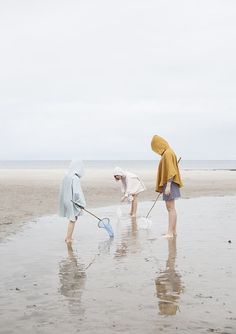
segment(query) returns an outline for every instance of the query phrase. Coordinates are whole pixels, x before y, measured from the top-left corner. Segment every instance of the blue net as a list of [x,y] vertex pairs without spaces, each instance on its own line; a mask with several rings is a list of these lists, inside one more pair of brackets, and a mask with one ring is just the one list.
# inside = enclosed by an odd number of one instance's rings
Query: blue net
[[109,218],[103,218],[103,219],[99,221],[98,226],[100,228],[104,228],[108,233],[111,238],[115,237],[114,236],[114,233],[111,225],[110,222]]

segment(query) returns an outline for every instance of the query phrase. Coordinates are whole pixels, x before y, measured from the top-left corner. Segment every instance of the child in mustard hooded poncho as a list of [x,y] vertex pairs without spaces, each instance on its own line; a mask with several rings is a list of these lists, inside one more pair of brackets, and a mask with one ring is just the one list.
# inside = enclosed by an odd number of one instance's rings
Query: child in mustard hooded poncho
[[152,139],[151,146],[153,151],[161,156],[161,159],[159,163],[157,176],[156,189],[157,192],[163,193],[163,200],[165,200],[169,216],[169,226],[167,234],[164,236],[169,237],[174,237],[176,234],[176,230],[177,216],[175,208],[175,199],[180,197],[180,192],[179,188],[183,186],[178,166],[177,158],[174,152],[171,148],[166,140],[158,135],[154,135]]

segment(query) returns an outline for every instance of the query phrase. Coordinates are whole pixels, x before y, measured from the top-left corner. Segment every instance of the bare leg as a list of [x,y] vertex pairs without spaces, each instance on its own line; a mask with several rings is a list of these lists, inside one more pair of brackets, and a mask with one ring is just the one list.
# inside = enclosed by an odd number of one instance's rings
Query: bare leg
[[131,217],[132,227],[132,235],[135,236],[136,236],[137,232],[137,221],[136,217]]
[[165,237],[171,237],[171,238],[175,236],[176,235],[176,231],[177,215],[175,208],[175,200],[169,200],[171,201],[166,201],[166,206],[168,213],[168,218],[169,222],[168,231]]
[[71,221],[69,221],[67,231],[67,235],[65,239],[65,242],[70,243],[72,242],[72,237],[75,225],[76,220],[75,222]]
[[137,201],[138,203],[137,199],[137,195],[133,195],[133,200],[131,206],[131,217],[136,217],[137,209]]

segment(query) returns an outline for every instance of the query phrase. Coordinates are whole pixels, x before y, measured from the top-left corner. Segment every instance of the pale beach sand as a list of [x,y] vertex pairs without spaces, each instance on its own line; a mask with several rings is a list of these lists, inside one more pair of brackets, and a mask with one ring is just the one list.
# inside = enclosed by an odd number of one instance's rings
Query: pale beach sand
[[152,214],[152,225],[150,229],[144,229],[142,215],[146,214],[156,196],[154,191],[155,179],[155,171],[135,170],[144,180],[147,191],[140,196],[139,216],[136,221],[131,221],[128,215],[128,205],[122,206],[123,215],[119,221],[116,212],[120,197],[120,185],[113,181],[112,169],[108,168],[96,170],[92,168],[87,170],[82,182],[88,206],[94,210],[97,215],[110,217],[115,231],[115,240],[110,240],[104,230],[98,230],[96,223],[90,216],[84,215],[76,226],[75,239],[71,250],[63,242],[66,229],[66,222],[57,216],[59,186],[65,170],[61,169],[1,169],[0,178],[0,252],[1,256],[0,287],[0,334],[30,333],[46,334],[77,333],[136,333],[209,333],[232,334],[236,333],[235,296],[234,292],[236,251],[235,244],[236,227],[235,222],[236,210],[236,172],[227,170],[182,170],[185,186],[182,191],[183,199],[177,200],[178,216],[178,235],[176,240],[166,240],[161,237],[167,226],[167,217],[163,201],[159,200]]
[[[132,221],[128,216],[128,207],[124,205],[122,219],[118,219],[115,206],[104,207],[94,210],[100,217],[109,216],[115,231],[115,240],[109,240],[105,230],[98,229],[95,220],[87,215],[83,215],[79,224],[77,223],[72,250],[63,242],[66,226],[64,220],[54,215],[45,217],[24,225],[18,233],[12,233],[0,243],[1,262],[0,281],[0,332],[6,334],[36,334],[86,333],[90,334],[123,333],[135,334],[174,333],[209,333],[236,334],[236,321],[235,268],[236,248],[235,243],[236,227],[235,223],[236,209],[234,196],[206,197],[178,200],[176,204],[178,209],[178,235],[176,240],[167,240],[160,237],[166,229],[166,213],[163,202],[159,201],[152,213],[152,227],[148,230],[144,229],[142,217]],[[142,202],[139,207],[139,216],[146,213],[152,202]]]

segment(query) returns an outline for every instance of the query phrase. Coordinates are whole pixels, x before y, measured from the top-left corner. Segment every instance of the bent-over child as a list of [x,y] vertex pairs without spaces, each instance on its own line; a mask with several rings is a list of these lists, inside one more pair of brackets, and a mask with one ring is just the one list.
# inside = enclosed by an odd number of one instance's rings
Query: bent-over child
[[126,200],[127,198],[131,203],[131,211],[130,213],[131,217],[136,217],[137,210],[138,196],[138,195],[146,189],[144,184],[137,175],[127,171],[123,171],[120,167],[116,167],[114,171],[114,177],[117,182],[121,180],[121,190],[123,194],[123,196],[121,199],[122,202]]

